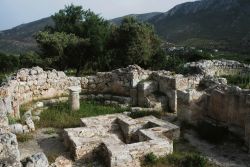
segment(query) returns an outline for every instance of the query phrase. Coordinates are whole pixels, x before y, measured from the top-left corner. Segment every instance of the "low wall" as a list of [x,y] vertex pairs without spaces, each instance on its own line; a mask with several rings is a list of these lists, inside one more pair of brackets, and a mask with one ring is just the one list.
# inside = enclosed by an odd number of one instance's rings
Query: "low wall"
[[188,63],[184,66],[194,72],[206,75],[214,76],[231,75],[239,75],[237,74],[246,75],[250,75],[250,65],[244,64],[241,63],[236,61],[230,60],[200,60],[202,61]]
[[146,70],[141,69],[139,66],[134,65],[126,68],[115,70],[110,72],[106,72],[98,73],[94,76],[78,77],[67,77],[64,72],[54,70],[50,71],[45,71],[39,67],[35,67],[31,69],[22,69],[17,72],[4,86],[0,87],[0,106],[1,112],[6,112],[16,117],[19,117],[19,106],[30,101],[34,100],[50,98],[58,96],[67,95],[68,93],[68,87],[73,86],[80,86],[83,93],[90,93],[103,94],[107,93],[115,95],[126,96],[130,96],[130,91],[132,88],[136,88],[137,84],[142,80],[147,78],[151,72]]
[[[1,101],[8,102],[8,106],[5,110],[10,114],[14,116],[19,117],[19,106],[30,101],[43,98],[51,98],[56,96],[60,96],[67,93],[67,88],[71,85],[80,85],[81,81],[81,78],[67,77],[64,72],[59,72],[54,70],[50,71],[43,71],[43,68],[35,67],[31,69],[22,69],[18,71],[16,75],[12,76],[10,80],[3,86],[0,89]],[[10,104],[11,102],[11,106],[9,106]]]
[[[112,101],[112,99],[104,99],[110,95],[120,97],[124,97],[129,98],[129,103],[133,106],[147,107],[147,104],[151,104],[152,99],[156,101],[154,106],[168,106],[169,110],[177,113],[179,118],[191,122],[195,122],[201,120],[211,119],[230,127],[235,126],[245,130],[247,122],[246,118],[250,112],[250,91],[226,85],[226,80],[222,78],[208,77],[202,73],[189,76],[185,76],[165,71],[152,71],[144,70],[136,65],[132,65],[125,68],[118,69],[108,72],[97,73],[96,75],[83,77],[67,77],[64,72],[54,71],[45,71],[39,67],[35,67],[31,69],[20,69],[4,86],[0,87],[0,113],[7,113],[14,116],[19,117],[19,106],[30,101],[38,99],[50,98],[68,94],[68,87],[73,86],[81,86],[83,94],[91,94],[97,98],[99,98],[101,94],[104,100]],[[207,73],[210,69],[215,66],[215,70],[211,72],[214,76],[218,67],[223,67],[247,70],[249,66],[232,61],[202,61],[194,64],[193,67],[198,67]],[[156,103],[166,103],[168,104],[159,105]],[[202,84],[205,88],[199,88]],[[157,100],[157,96],[161,96]],[[192,62],[188,65],[191,66]],[[228,62],[232,64],[228,65]]]

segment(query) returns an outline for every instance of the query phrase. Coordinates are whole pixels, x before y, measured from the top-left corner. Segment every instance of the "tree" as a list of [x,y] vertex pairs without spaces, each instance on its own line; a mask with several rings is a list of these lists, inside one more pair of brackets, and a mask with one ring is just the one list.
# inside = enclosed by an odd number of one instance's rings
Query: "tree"
[[[105,20],[101,17],[93,12],[89,10],[83,10],[81,6],[70,5],[59,11],[59,12],[52,16],[53,21],[54,19],[55,26],[47,28],[47,32],[42,32],[46,34],[38,34],[37,41],[42,47],[43,54],[47,55],[46,57],[54,56],[51,61],[55,60],[57,65],[59,60],[61,64],[63,60],[58,58],[60,58],[69,56],[72,57],[72,54],[65,55],[62,51],[69,46],[71,47],[66,50],[71,50],[71,53],[77,52],[79,56],[81,55],[86,58],[79,50],[84,50],[84,54],[89,56],[85,61],[89,61],[83,64],[85,65],[88,64],[89,68],[97,70],[105,69],[108,65],[106,57],[106,45],[110,32],[110,27],[109,22]],[[80,39],[85,39],[85,42],[82,41],[76,45],[77,43],[69,44],[66,39],[69,39],[65,36],[70,34]],[[47,40],[53,33],[53,41],[51,38]],[[83,67],[78,67],[78,69],[82,69]],[[73,48],[77,49],[74,52]],[[68,66],[68,62],[63,62],[66,63]],[[44,38],[46,42],[43,42]],[[84,48],[80,48],[81,45]]]
[[26,68],[30,68],[35,66],[39,66],[42,67],[46,66],[46,63],[44,63],[40,56],[41,55],[36,54],[38,53],[32,52],[28,52],[24,54],[21,54],[19,58],[20,62],[20,67]]
[[67,55],[66,60],[68,64],[68,67],[71,68],[76,69],[76,76],[79,76],[82,69],[85,69],[89,62],[90,62],[90,58],[87,54],[87,50],[89,46],[89,40],[79,39],[78,40],[78,41],[74,43],[72,43],[65,48],[65,54]]
[[110,26],[109,22],[105,20],[101,17],[97,15],[89,10],[85,11],[84,10],[84,15],[83,30],[84,30],[80,36],[86,39],[86,38],[89,39],[89,45],[88,49],[87,54],[90,55],[91,68],[95,70],[106,70],[109,65],[108,57],[106,57],[106,51],[107,53],[106,47],[110,34]]
[[157,35],[156,35],[152,26],[146,23],[140,22],[135,19],[136,18],[131,17],[127,17],[122,21],[121,25],[113,30],[111,39],[109,45],[110,49],[112,50],[113,48],[114,57],[112,58],[113,62],[112,61],[113,66],[117,67],[130,65],[131,64],[137,64],[144,67],[148,67],[150,63],[151,58],[160,51],[160,40]]
[[90,58],[88,57],[87,52],[89,44],[89,40],[87,39],[83,39],[78,37],[73,34],[67,34],[63,32],[56,32],[52,34],[48,32],[39,32],[37,36],[36,35],[36,39],[40,46],[43,52],[43,54],[42,54],[45,59],[46,64],[48,64],[61,70],[66,70],[64,69],[70,68],[77,69],[76,75],[79,75],[81,69],[85,67],[85,66],[89,61]]
[[72,34],[71,33],[79,36],[81,34],[82,28],[82,24],[84,20],[83,16],[85,12],[82,8],[81,6],[77,6],[72,5],[68,6],[65,6],[65,9],[63,9],[53,15],[52,18],[54,22],[55,23],[53,27],[50,27],[48,28],[54,32],[64,32],[70,34]]
[[17,69],[19,68],[19,60],[17,56],[11,55],[7,55],[3,53],[0,53],[0,64],[1,64],[0,68],[0,72],[3,73],[7,73],[12,72]]
[[42,53],[43,58],[45,58],[45,60],[48,64],[61,70],[65,70],[67,68],[68,64],[66,60],[68,60],[67,56],[64,52],[67,47],[76,43],[79,41],[79,38],[73,34],[67,34],[63,32],[56,32],[52,34],[46,31],[42,32],[40,32],[35,36],[36,40],[40,46]]

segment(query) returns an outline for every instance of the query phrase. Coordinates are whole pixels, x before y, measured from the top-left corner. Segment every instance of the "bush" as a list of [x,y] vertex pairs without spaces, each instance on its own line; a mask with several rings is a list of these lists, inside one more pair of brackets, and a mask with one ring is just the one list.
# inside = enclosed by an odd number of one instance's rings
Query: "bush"
[[31,134],[26,133],[24,134],[18,134],[16,135],[18,143],[19,142],[26,142],[33,139],[35,137]]
[[208,160],[202,156],[196,153],[181,153],[177,152],[167,156],[166,158],[169,164],[174,165],[178,167],[204,167],[208,164]]
[[8,73],[12,72],[17,69],[19,68],[19,60],[18,56],[3,54],[5,53],[0,53],[0,72],[3,73]]
[[236,85],[242,88],[243,89],[250,89],[250,74],[249,76],[245,75],[242,76],[238,75],[233,75],[225,76],[226,75],[222,76],[222,77],[226,78],[229,84]]
[[44,62],[43,61],[40,56],[41,55],[36,54],[38,53],[33,52],[29,52],[25,54],[21,54],[19,58],[20,62],[20,67],[25,68],[30,68],[35,66],[39,66],[43,67]]
[[146,165],[151,165],[156,164],[157,160],[158,160],[157,156],[153,153],[148,153],[150,154],[145,155],[144,161]]

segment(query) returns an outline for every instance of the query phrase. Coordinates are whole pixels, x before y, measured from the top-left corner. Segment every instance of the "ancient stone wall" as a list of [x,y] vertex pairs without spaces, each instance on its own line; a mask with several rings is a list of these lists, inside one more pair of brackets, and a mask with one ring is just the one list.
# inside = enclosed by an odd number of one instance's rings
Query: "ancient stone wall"
[[[126,68],[119,69],[108,72],[102,72],[92,76],[80,77],[67,77],[64,72],[59,72],[54,70],[50,71],[45,71],[39,67],[35,67],[31,69],[21,69],[7,83],[0,88],[0,113],[8,113],[19,118],[19,107],[20,105],[33,100],[53,97],[68,94],[68,88],[71,86],[81,86],[82,93],[86,94],[86,98],[95,99],[100,99],[108,103],[112,101],[125,101],[121,103],[128,103],[132,106],[148,107],[153,109],[158,108],[168,108],[170,111],[177,112],[179,118],[190,122],[194,122],[208,118],[229,126],[231,127],[235,126],[244,130],[246,127],[246,117],[250,111],[250,94],[249,90],[242,90],[238,88],[228,86],[225,79],[213,77],[219,70],[225,69],[226,72],[231,69],[233,70],[237,69],[245,73],[249,72],[250,66],[233,61],[221,61],[215,60],[213,61],[201,61],[197,63],[189,63],[186,66],[200,70],[199,74],[187,76],[176,74],[166,71],[152,71],[144,70],[136,65],[132,65]],[[1,122],[6,121],[4,116]],[[200,88],[201,85],[206,88]],[[212,77],[205,77],[210,75]]]
[[250,75],[250,65],[244,64],[241,63],[236,61],[230,60],[200,60],[202,61],[187,63],[185,66],[185,67],[194,72],[206,75],[214,76],[231,75],[239,75],[237,74],[244,75]]
[[130,97],[130,90],[136,87],[138,83],[142,80],[147,78],[151,72],[142,69],[138,66],[134,65],[126,68],[114,70],[115,71],[98,73],[94,76],[78,77],[67,77],[64,72],[54,70],[50,71],[45,71],[39,67],[35,67],[31,69],[22,69],[17,72],[4,86],[0,87],[0,105],[1,111],[6,110],[10,114],[14,116],[19,117],[19,106],[25,103],[29,102],[33,100],[50,98],[58,96],[67,95],[68,93],[68,88],[71,86],[79,86],[82,88],[82,92],[88,94],[92,93],[97,94],[108,94],[124,96]]
[[114,70],[110,72],[98,72],[96,75],[92,76],[88,76],[84,79],[86,83],[86,87],[81,87],[86,91],[84,92],[93,93],[107,93],[117,95],[130,96],[130,90],[131,88],[135,88],[140,81],[146,79],[150,75],[151,71],[144,70],[139,67],[140,66],[134,65],[132,65],[125,68]]
[[[67,93],[67,88],[71,85],[80,85],[81,81],[81,78],[67,77],[64,72],[59,72],[54,70],[50,71],[45,71],[39,67],[35,67],[31,69],[22,69],[18,71],[16,75],[12,76],[11,80],[8,81],[5,85],[0,88],[1,100],[0,100],[4,105],[5,110],[10,114],[14,116],[19,117],[19,106],[30,101],[43,98],[49,98],[62,95]],[[4,106],[0,105],[2,107]]]

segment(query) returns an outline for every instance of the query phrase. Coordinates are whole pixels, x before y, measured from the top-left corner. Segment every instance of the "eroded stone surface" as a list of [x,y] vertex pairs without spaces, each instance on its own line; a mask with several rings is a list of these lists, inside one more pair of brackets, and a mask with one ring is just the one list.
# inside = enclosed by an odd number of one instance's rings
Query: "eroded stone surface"
[[28,157],[24,160],[22,162],[24,167],[48,167],[49,165],[49,163],[45,154],[43,153],[37,153],[33,155],[29,157]]
[[0,134],[0,166],[8,166],[21,167],[20,158],[20,153],[18,149],[18,145],[17,140],[15,135],[11,133],[6,133],[8,132]]

